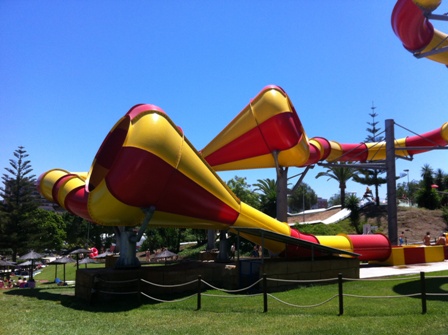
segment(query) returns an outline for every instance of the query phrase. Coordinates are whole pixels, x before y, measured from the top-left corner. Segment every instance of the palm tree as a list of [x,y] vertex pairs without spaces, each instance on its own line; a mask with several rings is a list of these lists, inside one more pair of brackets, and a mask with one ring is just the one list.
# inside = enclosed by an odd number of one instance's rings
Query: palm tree
[[433,189],[432,186],[434,183],[434,170],[426,163],[421,170],[421,175],[422,179],[421,184],[421,188],[417,192],[416,196],[416,200],[418,207],[421,207],[433,210],[440,207],[440,197],[436,190]]
[[347,208],[351,211],[350,214],[349,219],[350,217],[350,223],[355,230],[357,234],[361,234],[363,229],[362,228],[360,224],[360,211],[359,204],[360,200],[353,194],[352,194],[348,197],[347,202]]
[[379,186],[382,184],[386,184],[388,179],[380,177],[379,175],[384,172],[384,171],[376,169],[361,169],[360,171],[359,169],[359,174],[354,174],[353,177],[354,181],[363,185],[370,186],[370,185],[374,185],[375,195],[375,202],[378,207],[380,205],[379,192]]
[[321,172],[317,174],[315,178],[319,178],[324,176],[329,178],[327,180],[333,179],[338,181],[340,190],[341,203],[341,207],[345,209],[345,194],[346,184],[357,172],[353,169],[345,166],[345,163],[338,162],[333,165],[328,167],[328,168],[325,172]]
[[276,181],[268,178],[262,180],[258,178],[257,183],[253,184],[255,191],[261,191],[260,198],[260,210],[266,214],[272,217],[276,218],[277,207],[276,209],[277,203]]
[[424,188],[431,189],[431,187],[434,183],[434,171],[430,165],[429,164],[425,164],[422,168],[421,171],[421,175],[423,182],[423,184]]

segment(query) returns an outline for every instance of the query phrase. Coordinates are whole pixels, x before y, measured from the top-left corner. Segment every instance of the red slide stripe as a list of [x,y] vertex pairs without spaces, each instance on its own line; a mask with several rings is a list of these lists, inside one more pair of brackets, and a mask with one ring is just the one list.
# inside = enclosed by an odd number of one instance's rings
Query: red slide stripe
[[240,214],[189,178],[157,156],[147,151],[131,147],[123,147],[116,160],[114,167],[106,177],[106,183],[112,195],[125,204],[138,207],[147,207],[154,205],[158,211],[220,222],[232,225]]

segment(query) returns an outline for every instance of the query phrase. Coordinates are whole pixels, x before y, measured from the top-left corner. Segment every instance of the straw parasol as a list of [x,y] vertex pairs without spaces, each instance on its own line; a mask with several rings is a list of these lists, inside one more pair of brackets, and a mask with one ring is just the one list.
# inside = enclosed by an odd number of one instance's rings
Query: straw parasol
[[10,272],[10,267],[15,265],[17,263],[9,261],[0,259],[0,266],[1,268],[5,268],[7,269],[5,274],[9,274]]
[[86,258],[85,258],[80,261],[79,260],[79,264],[85,264],[85,268],[87,268],[87,264],[97,264],[99,263],[95,261],[95,260],[88,257]]
[[17,264],[14,262],[3,260],[0,259],[0,266],[3,267],[7,267],[12,266]]
[[35,260],[43,258],[44,256],[32,250],[30,252],[20,257],[19,258],[19,259],[24,260],[30,260],[31,262],[31,268],[29,280],[33,280],[34,264],[34,262]]
[[77,249],[69,253],[71,254],[75,254],[76,256],[76,261],[77,271],[79,268],[79,263],[80,265],[79,258],[79,254],[87,254],[91,253],[91,250],[80,248],[82,249]]
[[55,280],[56,282],[57,274],[57,265],[62,264],[64,268],[64,272],[63,282],[65,283],[66,274],[65,269],[65,265],[68,263],[72,263],[76,261],[71,258],[72,257],[61,257],[49,263],[49,264],[54,265],[56,265],[55,276]]
[[154,258],[157,259],[165,259],[165,264],[167,259],[168,258],[172,258],[177,257],[177,254],[172,252],[168,250],[165,250],[160,253],[155,255]]

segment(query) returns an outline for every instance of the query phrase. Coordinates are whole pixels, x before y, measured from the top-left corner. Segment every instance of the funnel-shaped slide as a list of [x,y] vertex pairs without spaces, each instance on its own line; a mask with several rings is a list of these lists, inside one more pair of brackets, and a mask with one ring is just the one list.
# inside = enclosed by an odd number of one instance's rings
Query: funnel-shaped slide
[[[330,162],[359,162],[385,160],[386,156],[386,142],[358,143],[341,143],[320,137],[308,138],[301,122],[288,96],[280,87],[271,85],[264,88],[205,148],[200,151],[206,161],[217,171],[277,167],[273,154],[278,153],[278,165],[286,167],[295,166],[300,167],[314,164],[320,161],[326,160]],[[404,148],[395,152],[397,156],[405,157],[430,150],[435,145],[446,146],[448,142],[448,121],[440,128],[424,134],[395,140],[395,147]],[[419,146],[419,150],[409,150],[405,148]]]
[[[281,234],[291,236],[290,227],[239,201],[187,140],[180,129],[174,125],[164,112],[157,107],[149,105],[137,105],[130,110],[112,129],[101,146],[87,175],[71,173],[58,169],[48,171],[39,177],[38,189],[49,200],[57,203],[74,214],[98,224],[112,226],[138,226],[143,220],[143,208],[154,206],[156,210],[151,220],[151,226],[160,227],[181,227],[211,229],[226,229],[233,226],[240,227],[261,228]],[[285,244],[269,241],[264,245],[276,254],[285,250]],[[260,238],[246,236],[256,243],[261,243]]]

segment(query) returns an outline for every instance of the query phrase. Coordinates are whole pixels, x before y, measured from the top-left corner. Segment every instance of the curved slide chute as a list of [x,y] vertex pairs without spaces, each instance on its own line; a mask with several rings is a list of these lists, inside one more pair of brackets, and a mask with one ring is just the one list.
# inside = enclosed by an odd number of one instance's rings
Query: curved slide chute
[[[273,153],[278,152],[278,165],[285,167],[295,166],[300,167],[314,164],[325,160],[331,162],[359,162],[383,160],[386,158],[386,142],[358,143],[341,143],[320,137],[308,138],[303,126],[286,92],[279,87],[271,85],[264,88],[201,152],[206,161],[217,171],[235,170],[261,168],[271,168],[277,166]],[[448,145],[448,121],[439,128],[424,134],[395,140],[395,147],[404,149],[395,151],[397,156],[406,157],[430,150],[435,145],[444,146]],[[418,150],[410,148],[418,146]]]
[[428,17],[440,4],[441,0],[398,0],[392,13],[391,22],[393,30],[402,42],[404,47],[416,56],[424,57],[443,64],[448,65],[448,35],[434,28]]

